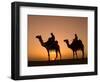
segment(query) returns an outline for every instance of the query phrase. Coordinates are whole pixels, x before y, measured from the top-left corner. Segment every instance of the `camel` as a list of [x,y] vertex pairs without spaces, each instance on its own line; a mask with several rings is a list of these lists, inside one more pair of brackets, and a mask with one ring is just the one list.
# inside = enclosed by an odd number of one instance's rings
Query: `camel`
[[58,44],[58,41],[56,41],[50,44],[49,41],[45,42],[43,42],[43,40],[41,36],[42,35],[39,35],[35,37],[38,39],[39,39],[40,42],[43,47],[45,47],[48,53],[48,61],[50,61],[50,51],[52,50],[56,52],[56,56],[55,61],[57,59],[58,55],[59,52],[60,58],[61,61],[61,55],[60,48]]
[[73,54],[73,60],[74,58],[75,53],[77,58],[78,58],[77,53],[78,50],[81,50],[82,52],[82,59],[84,59],[84,46],[81,40],[73,41],[70,45],[69,42],[67,39],[65,40],[64,41],[71,50],[72,48]]

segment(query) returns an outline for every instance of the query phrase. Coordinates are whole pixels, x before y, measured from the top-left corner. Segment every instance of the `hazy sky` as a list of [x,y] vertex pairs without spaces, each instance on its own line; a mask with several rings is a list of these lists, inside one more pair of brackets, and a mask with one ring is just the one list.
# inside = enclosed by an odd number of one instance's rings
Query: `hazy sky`
[[[33,15],[29,15],[28,18],[28,60],[33,61],[31,60],[35,61],[42,60],[47,60],[48,58],[47,52],[45,47],[41,46],[40,42],[39,41],[36,37],[37,35],[41,35],[44,42],[46,42],[50,36],[50,34],[52,31],[55,36],[56,41],[57,40],[60,47],[61,52],[63,60],[64,58],[68,59],[73,57],[72,52],[72,50],[71,49],[67,47],[66,43],[62,40],[66,39],[70,40],[69,41],[70,44],[74,38],[74,36],[75,32],[78,36],[80,40],[81,39],[85,47],[85,58],[87,55],[87,38],[88,38],[87,36],[88,32],[87,28],[88,18],[86,17],[76,17],[54,16],[43,16]],[[55,56],[55,53],[53,52],[51,52],[51,58],[52,60]],[[81,57],[82,56],[80,52],[79,51],[79,55],[77,56]]]

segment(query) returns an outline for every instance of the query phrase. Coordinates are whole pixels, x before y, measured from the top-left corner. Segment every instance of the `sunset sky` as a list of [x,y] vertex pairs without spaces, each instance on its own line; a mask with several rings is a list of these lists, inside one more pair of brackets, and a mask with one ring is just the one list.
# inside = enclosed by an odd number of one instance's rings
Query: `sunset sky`
[[[28,15],[28,60],[31,61],[39,61],[48,60],[48,57],[46,48],[42,46],[41,45],[39,41],[36,37],[37,35],[41,35],[44,42],[46,42],[47,41],[49,37],[51,37],[50,33],[53,32],[54,36],[55,34],[55,39],[57,40],[60,47],[61,55],[62,55],[62,59],[71,59],[73,56],[72,50],[71,49],[67,47],[66,43],[62,40],[66,39],[70,40],[69,41],[70,44],[74,38],[74,34],[76,33],[77,34],[79,39],[81,39],[85,47],[85,57],[86,57],[88,52],[87,51],[88,47],[87,44],[88,46],[87,40],[88,36],[87,38],[88,27],[87,27],[88,22],[88,18],[86,17],[78,17],[56,16],[46,16],[32,15]],[[55,53],[53,52],[51,52],[51,59],[55,58]],[[81,52],[78,52],[78,57],[82,57]]]

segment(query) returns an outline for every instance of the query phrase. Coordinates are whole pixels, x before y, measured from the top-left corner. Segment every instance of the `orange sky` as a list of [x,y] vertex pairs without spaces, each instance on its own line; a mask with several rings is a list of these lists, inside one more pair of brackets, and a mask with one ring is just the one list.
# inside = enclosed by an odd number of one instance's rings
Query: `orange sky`
[[[33,15],[29,15],[28,18],[28,60],[31,61],[38,61],[47,60],[48,58],[47,52],[45,47],[41,46],[40,42],[39,41],[36,37],[37,35],[41,35],[44,42],[46,42],[50,36],[50,34],[52,31],[55,36],[56,40],[57,40],[60,47],[61,52],[63,60],[65,57],[65,59],[69,59],[73,57],[72,52],[72,50],[71,49],[67,47],[66,43],[62,40],[67,39],[68,39],[70,43],[71,43],[74,38],[74,36],[75,32],[78,36],[80,40],[81,39],[85,47],[85,58],[87,55],[87,38],[88,38],[87,36],[88,32],[87,28],[88,24],[87,26],[88,18],[86,17],[76,17],[54,16],[43,16]],[[51,58],[52,60],[55,56],[55,53],[53,52],[51,52]],[[82,56],[79,51],[79,55],[77,56],[81,57]]]

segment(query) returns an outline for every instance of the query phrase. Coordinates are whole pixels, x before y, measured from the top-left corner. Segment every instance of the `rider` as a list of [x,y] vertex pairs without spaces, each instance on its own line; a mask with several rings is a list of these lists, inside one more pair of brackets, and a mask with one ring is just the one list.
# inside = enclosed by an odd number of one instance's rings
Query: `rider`
[[75,38],[73,40],[75,43],[78,39],[78,38],[77,34],[75,34]]
[[51,33],[51,39],[54,43],[55,40],[55,37],[53,33]]
[[55,37],[53,33],[51,33],[51,36],[48,40],[48,42],[51,46],[51,44],[54,45],[55,43]]

